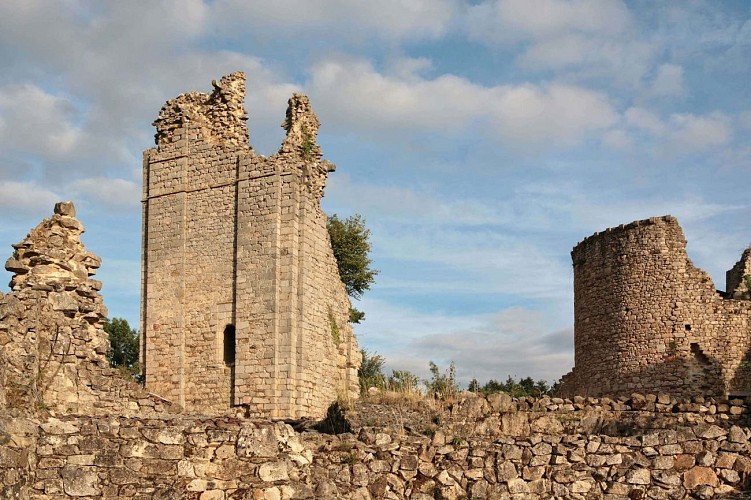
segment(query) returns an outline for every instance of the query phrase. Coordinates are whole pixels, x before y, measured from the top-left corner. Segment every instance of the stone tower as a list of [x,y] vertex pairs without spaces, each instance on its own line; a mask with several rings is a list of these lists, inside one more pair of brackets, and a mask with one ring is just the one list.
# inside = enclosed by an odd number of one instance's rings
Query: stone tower
[[595,396],[664,391],[676,396],[714,395],[751,395],[751,301],[745,300],[738,287],[748,260],[748,250],[728,275],[729,293],[718,293],[709,275],[693,265],[686,252],[686,241],[679,223],[672,215],[638,221],[601,232],[584,239],[571,251],[574,269],[575,367],[563,380],[563,393]]
[[239,71],[213,82],[213,93],[184,93],[164,105],[156,121],[156,148],[144,151],[141,346],[146,388],[193,411],[218,412],[235,405],[247,405],[253,415],[268,417],[321,416],[338,395],[357,396],[357,369],[361,358],[348,319],[350,303],[337,271],[320,202],[328,174],[335,166],[321,159],[322,153],[316,141],[319,122],[306,96],[292,95],[283,126],[288,133],[278,153],[268,158],[256,154],[249,144],[244,105],[245,75]]

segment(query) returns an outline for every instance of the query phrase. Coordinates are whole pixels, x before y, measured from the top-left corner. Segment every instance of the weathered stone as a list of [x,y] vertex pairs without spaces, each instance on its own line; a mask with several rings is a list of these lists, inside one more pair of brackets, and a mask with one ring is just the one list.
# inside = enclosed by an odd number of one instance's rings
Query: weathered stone
[[506,412],[515,408],[513,400],[511,396],[503,392],[495,393],[489,395],[487,399],[493,411],[498,412]]
[[563,424],[556,418],[552,416],[545,416],[534,420],[531,424],[531,431],[535,433],[548,434],[559,434],[563,432]]
[[522,494],[529,493],[529,488],[527,484],[523,479],[519,478],[514,478],[509,480],[508,481],[508,487],[509,493],[514,494]]
[[696,466],[685,472],[683,475],[684,486],[690,490],[694,490],[697,486],[702,485],[717,486],[718,482],[717,474],[709,467]]
[[720,469],[720,475],[724,481],[733,484],[737,484],[740,480],[740,476],[737,471],[730,469]]
[[78,497],[89,496],[95,496],[100,495],[99,483],[99,479],[95,468],[91,467],[85,467],[67,466],[62,469],[61,475],[63,480],[63,489],[67,495]]
[[499,463],[496,469],[496,474],[498,481],[508,481],[519,476],[516,468],[512,462],[508,461],[504,461]]
[[738,426],[734,425],[730,429],[728,435],[728,441],[735,443],[744,443],[749,442],[745,431]]
[[258,470],[258,475],[261,480],[267,482],[284,481],[289,479],[287,464],[284,462],[271,462],[269,463],[265,463],[260,466]]
[[626,474],[626,480],[629,484],[638,485],[647,485],[651,483],[651,472],[647,469],[640,468],[638,469],[633,469],[629,470]]

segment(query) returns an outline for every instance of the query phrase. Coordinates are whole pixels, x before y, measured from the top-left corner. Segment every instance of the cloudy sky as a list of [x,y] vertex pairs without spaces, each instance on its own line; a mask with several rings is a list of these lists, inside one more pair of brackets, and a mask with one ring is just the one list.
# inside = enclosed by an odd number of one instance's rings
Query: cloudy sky
[[296,90],[309,95],[322,124],[319,139],[326,158],[338,165],[325,192],[324,210],[343,216],[361,213],[372,231],[373,255],[379,281],[356,306],[366,312],[366,321],[356,329],[363,347],[387,357],[389,369],[408,369],[426,377],[429,359],[444,367],[453,359],[461,382],[529,376],[554,381],[570,369],[573,362],[571,247],[592,232],[645,217],[674,214],[685,228],[690,257],[724,289],[724,275],[751,240],[751,5],[748,1],[492,0],[170,0],[160,1],[28,0],[0,3],[0,246],[7,253],[60,200],[73,199],[87,230],[84,243],[105,261],[99,275],[110,314],[137,324],[139,303],[141,152],[154,144],[152,123],[164,101],[188,90],[211,91],[211,80],[238,69],[247,72],[251,143],[260,154],[272,154],[281,142],[286,99]]

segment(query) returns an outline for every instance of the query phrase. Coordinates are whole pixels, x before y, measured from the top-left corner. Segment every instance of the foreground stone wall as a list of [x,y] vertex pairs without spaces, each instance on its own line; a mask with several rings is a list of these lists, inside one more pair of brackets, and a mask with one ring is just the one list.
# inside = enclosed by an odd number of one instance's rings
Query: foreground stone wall
[[186,93],[166,103],[155,122],[157,147],[144,152],[144,168],[142,318],[142,356],[147,388],[196,412],[220,412],[234,405],[246,405],[253,415],[272,417],[322,416],[338,395],[358,396],[356,371],[361,357],[348,318],[350,304],[338,274],[320,204],[327,176],[334,166],[323,160],[316,139],[319,123],[306,96],[295,94],[290,100],[284,125],[287,135],[278,153],[268,158],[256,154],[249,145],[243,101],[245,96],[245,74],[233,73],[214,83],[212,94]]
[[728,298],[717,292],[709,276],[693,265],[686,253],[686,241],[677,220],[670,216],[639,221],[595,234],[578,244],[572,252],[574,268],[575,368],[564,380],[562,390],[567,394],[594,395],[628,393],[635,391],[663,391],[675,394],[751,395],[751,301],[741,300],[744,284],[739,277],[747,266],[748,252],[728,275],[731,292]]
[[100,292],[102,283],[92,278],[100,264],[100,259],[86,250],[80,238],[85,229],[76,216],[74,205],[68,201],[56,204],[52,217],[43,220],[18,244],[13,245],[14,251],[4,267],[13,274],[10,294],[0,294],[0,410],[29,414],[39,411],[51,411],[59,413],[117,414],[143,414],[164,411],[169,407],[168,403],[146,392],[134,382],[126,380],[109,366],[106,356],[109,344],[101,325],[107,313]]
[[[344,434],[296,433],[288,424],[230,418],[184,417],[135,418],[71,416],[45,420],[0,418],[0,494],[5,498],[154,498],[173,499],[412,498],[416,499],[503,498],[716,498],[748,488],[751,471],[751,448],[747,406],[741,401],[679,401],[666,396],[637,396],[628,400],[563,399],[513,400],[504,394],[485,398],[468,395],[445,408],[414,412],[428,417],[426,427],[409,407],[390,406],[388,410],[361,404],[358,417],[377,421]],[[397,417],[389,423],[379,417],[380,413]],[[711,413],[700,409],[714,405],[722,410]],[[621,420],[628,426],[608,425]],[[678,412],[673,405],[686,405]]]

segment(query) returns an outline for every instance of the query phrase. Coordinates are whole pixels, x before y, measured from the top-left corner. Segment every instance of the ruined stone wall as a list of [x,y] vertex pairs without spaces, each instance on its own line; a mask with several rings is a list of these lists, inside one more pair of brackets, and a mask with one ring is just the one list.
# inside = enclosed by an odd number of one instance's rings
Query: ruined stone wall
[[106,356],[109,344],[101,325],[107,313],[100,292],[102,284],[91,277],[100,265],[100,259],[86,250],[80,239],[85,227],[76,219],[75,209],[70,201],[56,204],[54,215],[42,221],[20,243],[13,245],[15,251],[5,264],[6,269],[14,273],[9,294],[0,294],[0,410],[24,414],[46,411],[67,414],[147,413],[166,410],[166,403],[142,390],[138,385],[125,379],[109,366]]
[[675,217],[667,216],[635,222],[596,234],[579,243],[572,252],[574,268],[575,370],[564,378],[563,392],[589,395],[629,393],[633,391],[664,391],[676,394],[751,394],[750,362],[751,358],[751,301],[725,299],[716,290],[709,276],[692,264],[686,253],[684,235]]
[[[553,399],[515,400],[501,393],[486,398],[468,395],[443,410],[433,409],[427,426],[411,419],[404,408],[392,406],[389,415],[406,412],[389,424],[379,421],[340,435],[295,432],[289,425],[232,418],[169,417],[151,418],[96,417],[64,417],[41,420],[0,418],[0,495],[4,498],[69,498],[73,497],[195,499],[256,498],[266,499],[323,498],[375,499],[546,498],[716,498],[746,489],[751,478],[751,431],[747,423],[748,409],[742,402],[676,402],[684,411],[675,412],[674,400],[665,396],[642,396],[634,400]],[[737,414],[705,411],[712,406],[741,409]],[[359,408],[366,418],[374,409],[364,405]],[[627,418],[632,412],[641,418]]]
[[731,298],[746,299],[751,299],[751,292],[745,278],[751,275],[751,248],[744,251],[739,261],[735,264],[733,268],[727,271],[726,276],[726,292]]
[[[147,387],[193,411],[220,411],[232,405],[248,405],[254,415],[276,417],[321,416],[341,392],[357,395],[358,350],[348,319],[349,302],[338,275],[320,202],[331,164],[322,160],[316,137],[319,124],[306,97],[297,94],[290,99],[285,125],[287,136],[279,152],[267,159],[254,153],[248,143],[243,103],[245,87],[243,73],[234,73],[215,83],[214,94],[187,93],[165,104],[157,121],[157,148],[144,152],[144,231],[142,311],[142,347]],[[235,363],[226,363],[224,331],[228,326],[235,327]]]

